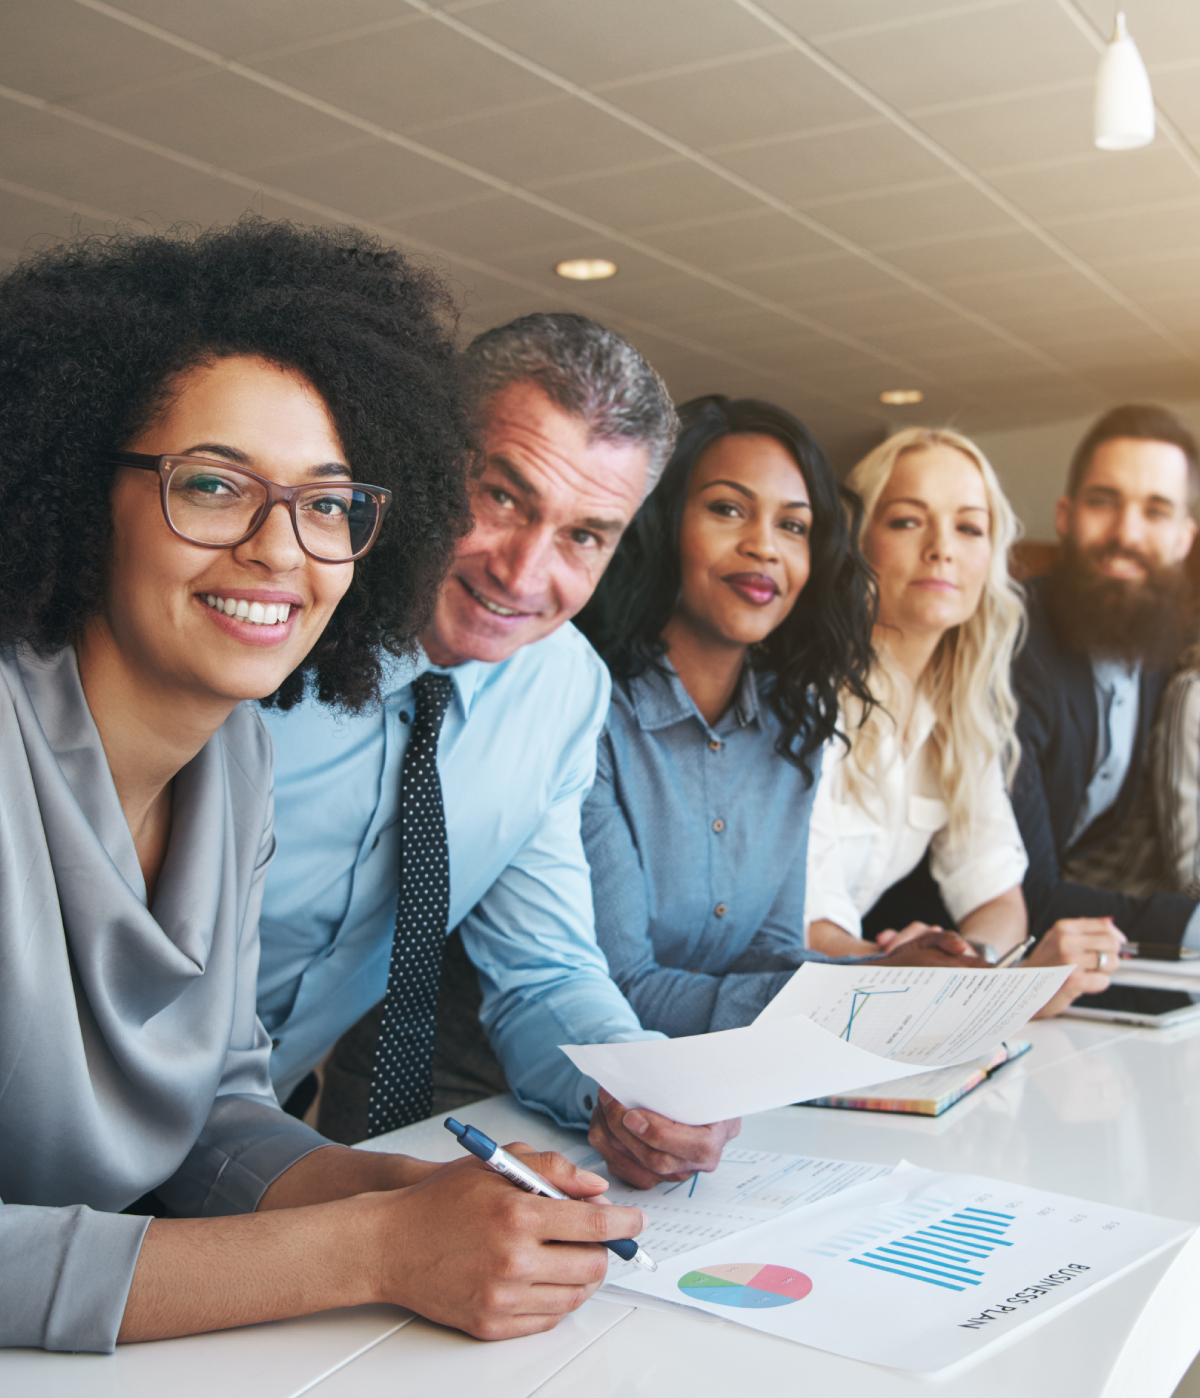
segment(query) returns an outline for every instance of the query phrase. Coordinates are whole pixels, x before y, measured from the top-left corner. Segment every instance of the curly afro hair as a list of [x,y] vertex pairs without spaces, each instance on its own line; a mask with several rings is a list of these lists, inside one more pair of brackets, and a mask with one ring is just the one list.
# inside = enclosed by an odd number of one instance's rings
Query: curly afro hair
[[470,528],[468,476],[474,456],[470,414],[451,342],[454,308],[441,282],[358,229],[309,229],[248,216],[231,227],[193,234],[95,236],[47,250],[23,262],[0,281],[0,641],[22,640],[44,653],[66,646],[102,604],[110,552],[112,470],[99,464],[103,452],[122,449],[168,403],[175,377],[191,367],[231,355],[254,355],[303,374],[319,392],[331,413],[355,479],[387,487],[393,505],[372,552],[356,563],[351,585],[306,662],[265,702],[287,708],[298,702],[311,675],[320,701],[358,710],[377,696],[381,649],[405,654],[428,620],[457,539]]

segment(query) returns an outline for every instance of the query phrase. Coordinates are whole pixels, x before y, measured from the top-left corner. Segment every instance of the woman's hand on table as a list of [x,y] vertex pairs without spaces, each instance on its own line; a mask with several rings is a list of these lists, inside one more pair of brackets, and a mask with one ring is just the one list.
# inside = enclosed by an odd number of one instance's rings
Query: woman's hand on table
[[702,1126],[686,1126],[645,1108],[629,1109],[601,1088],[589,1130],[589,1142],[618,1177],[636,1188],[650,1188],[666,1180],[682,1180],[699,1171],[707,1172],[717,1169],[725,1143],[739,1134],[742,1122],[737,1118]]
[[[874,964],[905,966],[968,967],[976,969],[983,968],[986,964],[971,945],[956,932],[927,929],[916,933],[898,944],[892,943],[893,949]],[[912,931],[913,924],[899,937]]]
[[1058,1014],[1080,995],[1099,993],[1108,988],[1112,971],[1118,966],[1121,949],[1127,940],[1110,918],[1059,919],[1020,964],[1029,967],[1071,964],[1076,968],[1057,993],[1034,1017],[1048,1018]]
[[914,921],[901,930],[888,929],[878,933],[875,940],[875,946],[884,953],[889,953],[927,933],[940,933],[946,931],[941,926],[918,921]]

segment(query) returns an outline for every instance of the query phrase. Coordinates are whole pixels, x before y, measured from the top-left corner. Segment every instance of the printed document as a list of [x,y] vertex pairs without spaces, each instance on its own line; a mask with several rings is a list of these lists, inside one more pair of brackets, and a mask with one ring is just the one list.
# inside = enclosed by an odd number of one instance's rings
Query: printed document
[[657,1272],[625,1275],[616,1284],[621,1290],[683,1304],[795,1342],[862,1361],[920,1373],[932,1373],[971,1360],[1019,1328],[1106,1283],[1191,1235],[1196,1226],[983,1177],[939,1173],[902,1164],[889,1174],[742,1232],[671,1257]]
[[[637,1242],[658,1262],[780,1216],[793,1208],[823,1200],[845,1189],[887,1175],[891,1166],[861,1162],[813,1158],[733,1147],[727,1147],[715,1172],[698,1172],[682,1182],[664,1182],[648,1190],[633,1189],[614,1179],[605,1196],[612,1204],[642,1208],[649,1222]],[[586,1145],[566,1153],[573,1164],[611,1178],[611,1171],[599,1154]],[[610,1255],[606,1284],[619,1283],[620,1277],[639,1270],[635,1264]]]
[[1005,1038],[1028,1022],[1070,974],[1072,967],[984,969],[975,970],[871,965],[854,967],[807,962],[758,1016],[756,1025],[802,1015],[841,1039],[888,1059],[933,1068],[962,1063],[992,1052]]
[[1073,967],[979,970],[805,963],[751,1026],[689,1037],[620,1043],[560,1046],[580,1071],[596,1080],[624,1105],[646,1107],[685,1124],[700,1125],[915,1075],[928,1069],[972,1060],[990,1052],[1025,1023],[1058,991]]

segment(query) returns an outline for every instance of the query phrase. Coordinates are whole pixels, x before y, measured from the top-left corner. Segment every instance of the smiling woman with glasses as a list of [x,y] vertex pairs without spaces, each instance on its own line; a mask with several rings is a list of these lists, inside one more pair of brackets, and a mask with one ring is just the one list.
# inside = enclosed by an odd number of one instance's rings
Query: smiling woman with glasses
[[310,686],[321,701],[354,711],[375,699],[381,647],[403,654],[426,621],[455,542],[469,525],[466,484],[472,444],[445,325],[449,306],[439,283],[356,230],[306,231],[253,219],[192,238],[114,236],[43,252],[0,279],[0,1247],[0,1344],[81,1351],[384,1299],[487,1335],[546,1328],[603,1274],[603,1249],[545,1245],[529,1210],[514,1223],[510,1188],[495,1175],[337,1147],[280,1111],[269,1084],[269,1042],[255,1016],[258,905],[274,845],[270,741],[252,700],[291,707]]

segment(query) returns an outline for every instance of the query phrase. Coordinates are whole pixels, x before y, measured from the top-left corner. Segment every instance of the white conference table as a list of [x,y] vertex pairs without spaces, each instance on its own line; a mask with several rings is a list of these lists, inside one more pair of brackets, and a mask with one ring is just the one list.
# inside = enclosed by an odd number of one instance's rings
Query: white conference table
[[[0,1354],[0,1393],[9,1398],[440,1398],[486,1392],[489,1398],[686,1398],[779,1391],[885,1398],[924,1390],[941,1398],[1169,1398],[1200,1347],[1200,1235],[1022,1332],[973,1367],[940,1381],[857,1363],[681,1309],[647,1309],[597,1295],[549,1334],[492,1344],[479,1343],[394,1307],[372,1306],[205,1336],[126,1347],[113,1356],[53,1355],[18,1350]],[[1163,1031],[1062,1019],[1029,1027],[1034,1049],[938,1119],[790,1107],[746,1119],[739,1143],[753,1148],[971,1172],[1200,1223],[1200,1023]],[[569,1147],[582,1141],[503,1095],[457,1113],[501,1141],[523,1139],[540,1147]],[[434,1159],[452,1159],[461,1152],[437,1118],[376,1139],[370,1148],[400,1150]]]

